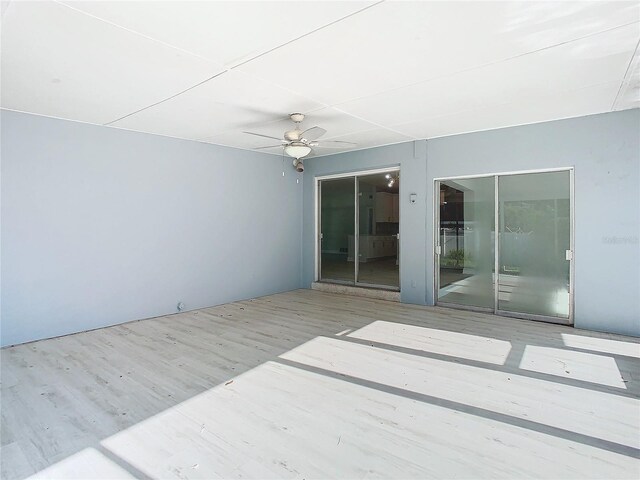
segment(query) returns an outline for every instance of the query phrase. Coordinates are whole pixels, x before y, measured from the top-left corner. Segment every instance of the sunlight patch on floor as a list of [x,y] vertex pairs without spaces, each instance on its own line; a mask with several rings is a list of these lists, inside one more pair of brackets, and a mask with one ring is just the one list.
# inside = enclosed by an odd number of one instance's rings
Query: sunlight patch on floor
[[[614,358],[605,355],[536,346],[535,342],[561,347],[559,332],[536,336],[523,327],[506,340],[491,337],[490,329],[483,336],[422,326],[380,320],[369,323],[378,310],[359,323],[332,325],[323,337],[313,333],[273,353],[264,354],[244,372],[219,384],[220,378],[169,407],[125,428],[115,429],[82,445],[85,449],[39,472],[34,478],[128,478],[139,477],[187,479],[218,478],[525,478],[636,478],[638,473],[640,401],[613,381],[621,375]],[[218,338],[234,338],[243,355],[265,347],[258,341],[239,342],[245,333]],[[202,362],[202,373],[222,366],[224,356]],[[594,341],[591,346],[629,351],[626,346]],[[217,351],[222,344],[206,343],[205,348]],[[187,354],[177,357],[181,363],[191,358]],[[520,371],[514,367],[521,357]]]
[[614,358],[606,356],[542,346],[526,345],[520,364],[520,368],[527,370],[568,378],[624,389],[626,386]]
[[620,425],[620,429],[612,429],[609,422],[619,423],[616,418],[637,418],[640,414],[640,400],[545,380],[483,368],[392,351],[380,348],[351,343],[337,338],[318,337],[282,355],[284,359],[373,382],[383,385],[495,412],[638,448],[640,443],[634,427]]
[[640,358],[640,343],[625,342],[623,341],[600,338],[561,333],[564,344],[569,347],[592,351],[636,358]]
[[349,334],[348,337],[358,338],[400,347],[473,360],[500,365],[504,364],[511,349],[511,342],[482,336],[398,323],[383,321],[376,321]]
[[72,455],[29,477],[30,480],[41,479],[62,479],[85,480],[102,479],[106,480],[119,479],[135,479],[136,477],[121,467],[94,448],[86,448]]
[[634,459],[591,446],[476,415],[413,399],[297,367],[269,361],[235,378],[232,383],[222,384],[109,438],[102,442],[112,452],[137,469],[154,478],[358,478],[371,477],[404,478],[462,477],[491,478],[522,478],[535,469],[538,477],[558,477],[561,469],[583,478],[615,474],[622,477],[633,471]]

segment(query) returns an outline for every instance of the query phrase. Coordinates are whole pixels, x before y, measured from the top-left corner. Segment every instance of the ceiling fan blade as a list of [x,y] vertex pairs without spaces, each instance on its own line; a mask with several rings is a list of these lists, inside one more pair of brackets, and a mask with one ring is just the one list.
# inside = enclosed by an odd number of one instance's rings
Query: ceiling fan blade
[[276,145],[272,145],[259,147],[255,147],[254,150],[263,149],[279,147],[283,147],[283,145],[282,144],[278,144]]
[[330,148],[346,148],[352,146],[357,146],[357,143],[342,141],[323,141],[318,144],[317,147]]
[[243,132],[243,133],[261,137],[272,139],[280,141],[283,139],[280,139],[280,138],[262,134],[251,132]]
[[301,137],[305,138],[310,141],[315,140],[319,138],[327,132],[326,130],[320,127],[316,126],[307,129],[301,133]]
[[334,141],[328,140],[330,141],[324,141],[320,143],[323,144],[329,144],[348,145],[358,145],[358,144],[354,142],[342,141]]

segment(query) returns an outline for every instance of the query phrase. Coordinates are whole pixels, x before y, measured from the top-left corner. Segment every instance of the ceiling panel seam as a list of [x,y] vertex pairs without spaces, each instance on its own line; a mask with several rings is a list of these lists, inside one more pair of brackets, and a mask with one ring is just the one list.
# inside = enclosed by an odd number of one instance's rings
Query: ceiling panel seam
[[340,102],[327,105],[334,108],[341,105],[355,101],[365,99],[419,85],[465,73],[521,58],[530,55],[565,45],[588,38],[610,32],[614,30],[623,28],[640,23],[640,21],[634,21],[594,33],[588,34],[581,37],[559,43],[509,57],[484,64],[457,71],[444,75],[392,88],[379,91],[375,93],[340,101]]
[[344,20],[352,17],[383,3],[386,0],[382,0],[362,8],[343,17],[339,18],[297,37],[257,55],[241,62],[231,66],[231,68],[236,68],[246,64],[256,59],[266,55],[285,46],[290,44],[340,22]]
[[114,125],[108,125],[86,121],[61,117],[23,110],[8,108],[0,106],[0,111],[6,111],[29,115],[76,123],[93,126],[111,128],[123,131],[146,135],[150,135],[179,140],[196,142],[208,145],[214,145],[262,154],[275,155],[281,156],[281,153],[259,152],[252,148],[242,147],[220,143],[207,142],[203,140],[152,132],[137,130],[130,128],[121,127]]
[[97,16],[72,6],[60,0],[51,0],[57,4],[94,19],[141,37],[169,48],[177,50],[183,53],[214,65],[221,69],[225,68],[223,64],[189,51],[150,36],[144,34]]
[[[635,20],[630,22],[588,34],[568,40],[520,54],[448,74],[442,76],[420,81],[389,89],[382,90],[373,94],[356,97],[341,101],[337,103],[326,103],[298,92],[298,91],[287,88],[277,83],[269,81],[255,75],[249,75],[256,79],[279,88],[301,97],[306,98],[322,105],[326,108],[332,108],[344,114],[398,134],[416,139],[415,137],[399,131],[395,130],[389,126],[380,124],[338,108],[341,105],[357,100],[374,97],[374,96],[429,82],[440,79],[449,77],[509,61],[581,40],[640,23],[640,21]],[[232,69],[243,65],[311,34],[371,8],[384,2],[386,0],[382,0],[358,11],[336,20],[272,49],[262,53],[243,62],[230,67]],[[240,70],[243,74],[247,74],[247,72]]]
[[611,110],[615,109],[618,102],[625,89],[625,85],[629,82],[631,77],[633,73],[633,66],[635,62],[639,60],[638,55],[640,47],[640,37],[633,52],[631,57],[617,93],[612,106]]
[[409,135],[389,129],[385,127],[380,126],[376,126],[376,128],[370,128],[359,130],[352,132],[336,135],[326,137],[322,138],[326,141],[327,140],[333,140],[352,135],[356,135],[364,133],[371,132],[381,129],[388,130],[413,139],[413,137]]
[[393,129],[389,127],[372,121],[345,111],[335,107],[330,107],[342,113],[352,117],[366,122],[381,128],[394,132],[394,133],[409,137],[412,139],[415,139],[415,137],[411,135],[406,134]]
[[141,112],[170,100],[182,94],[214,79],[228,72],[226,70],[207,78],[206,79],[179,92],[159,101],[147,106],[130,113],[111,121],[104,124],[106,126],[110,125],[124,119]]
[[[239,69],[238,73],[253,78],[258,82],[268,85],[313,101],[322,106],[308,111],[312,112],[330,108],[343,115],[366,122],[371,125],[416,140],[416,137],[390,127],[367,119],[343,110],[339,107],[355,100],[365,99],[440,79],[451,77],[463,73],[477,70],[562,46],[607,33],[619,29],[639,24],[638,19],[634,21],[602,30],[544,47],[509,57],[426,80],[422,80],[402,86],[385,89],[373,94],[369,94],[345,100],[332,104],[319,101],[276,83]],[[173,99],[226,73],[285,46],[383,3],[385,0],[378,1],[299,36],[236,64],[224,64],[183,49],[104,19],[67,4],[60,0],[52,0],[56,3],[86,16],[144,38],[160,45],[171,48],[207,62],[212,65],[218,66],[222,71],[168,97],[116,119],[102,125],[109,126],[119,121]],[[634,73],[634,64],[639,60],[640,39],[636,44],[616,94],[610,110],[614,110],[624,97],[625,92]],[[514,100],[502,102],[485,105],[483,108],[499,105],[506,105],[518,102]],[[475,109],[466,109],[459,111],[439,116],[445,117],[457,113],[472,111]],[[577,91],[597,85],[590,85],[574,89],[566,90],[566,92]],[[617,81],[604,82],[611,85],[611,94],[613,94]],[[372,128],[344,134],[357,133],[376,130]],[[269,124],[281,121],[284,117],[264,123]],[[342,152],[336,152],[317,156],[333,155]],[[421,120],[436,118],[427,116],[420,119]],[[235,129],[221,131],[221,133],[235,131]],[[405,124],[392,123],[393,127]],[[487,130],[491,130],[505,127],[495,127]],[[342,135],[338,135],[330,138],[337,138]],[[220,131],[212,135],[220,135]]]
[[[556,117],[544,120],[539,120],[487,128],[482,128],[474,130],[466,130],[454,133],[448,133],[443,135],[427,136],[421,139],[430,140],[457,135],[464,135],[469,133],[484,132],[506,128],[517,127],[525,125],[535,125],[536,123],[553,122],[566,119],[592,115],[596,115],[603,112],[597,112],[584,115],[573,115]],[[396,124],[396,128],[422,121],[474,112],[483,109],[495,107],[500,107],[518,103],[515,99],[505,102],[500,102],[487,104],[476,108],[460,110],[442,115],[438,115],[431,117],[425,117],[411,122]],[[543,99],[553,95],[561,94],[565,94],[582,90],[615,84],[615,82],[603,82],[587,85],[583,87],[557,91],[552,94],[540,95],[536,96],[535,99]],[[404,133],[405,136],[409,134]]]
[[317,158],[321,157],[338,155],[349,154],[353,152],[366,150],[395,145],[423,140],[429,140],[425,138],[414,138],[416,139],[411,139],[394,142],[386,143],[377,145],[358,148],[348,150],[339,152],[328,153],[316,154],[313,155],[313,158]]
[[[394,124],[395,127],[400,127],[431,119],[443,118],[451,116],[474,112],[480,110],[517,104],[522,102],[518,100],[508,100],[508,101],[488,103],[471,108],[468,108],[454,111],[439,115],[423,117],[404,123]],[[528,97],[528,100],[538,100],[546,98],[553,95],[566,94],[592,88],[609,85],[614,85],[615,81],[609,81],[607,82],[601,82],[576,88],[560,90],[554,92],[537,95],[533,97]],[[485,130],[492,130],[498,128],[507,128],[505,127],[494,127]],[[425,139],[440,138],[438,137],[430,137],[428,136],[423,138]],[[409,136],[408,134],[400,131],[401,135]],[[463,133],[470,133],[476,131],[475,130]],[[532,122],[536,124],[540,122]],[[450,135],[442,135],[446,137]]]
[[595,112],[593,113],[576,115],[574,114],[562,116],[556,116],[551,118],[540,120],[530,121],[526,121],[522,123],[516,123],[502,126],[483,128],[472,130],[466,130],[458,132],[439,135],[424,138],[424,140],[432,140],[454,136],[465,135],[482,132],[488,132],[492,131],[538,124],[554,122],[571,119],[588,117],[596,115],[604,115],[612,112]]
[[[224,71],[219,73],[166,98],[104,124],[105,125],[110,125],[124,119],[170,100],[199,86],[227,72],[294,42],[298,40],[356,15],[385,2],[385,0],[380,0],[347,15],[335,20],[279,45],[235,65],[225,65],[170,44],[125,27],[71,6],[60,0],[53,0],[55,3],[90,17],[160,44],[180,51],[195,57],[205,60],[210,63],[224,69]],[[308,99],[325,107],[329,105],[313,98],[264,79],[258,76],[250,74],[242,70],[239,70],[242,74],[286,91],[292,94]],[[340,111],[344,114],[363,120],[363,119],[342,111]],[[211,135],[216,135],[225,132],[217,132]],[[282,119],[274,119],[274,123]]]

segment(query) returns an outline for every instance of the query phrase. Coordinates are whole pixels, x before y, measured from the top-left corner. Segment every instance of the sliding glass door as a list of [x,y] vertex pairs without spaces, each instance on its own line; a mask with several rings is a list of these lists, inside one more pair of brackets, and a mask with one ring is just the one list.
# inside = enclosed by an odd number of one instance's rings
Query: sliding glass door
[[493,309],[494,301],[493,259],[495,198],[493,177],[440,181],[440,224],[439,285],[438,298],[440,302]]
[[563,318],[569,318],[570,292],[570,256],[571,248],[570,195],[570,171],[501,176],[498,179],[499,217],[499,252],[498,299],[497,310],[504,312],[517,312],[534,315]]
[[318,244],[318,280],[321,281],[399,290],[399,171],[395,169],[366,174],[335,178],[319,179],[317,184],[318,192],[319,235]]
[[399,227],[399,179],[396,171],[390,173],[362,176],[357,178],[358,220],[358,235],[359,243],[357,269],[357,283],[365,285],[395,287],[399,287],[399,243],[398,239]]
[[355,278],[353,247],[349,248],[349,243],[353,238],[354,234],[355,204],[354,198],[355,192],[355,177],[322,181],[320,185],[321,227],[320,249],[321,253],[321,266],[320,270],[321,280],[353,283]]
[[437,303],[495,312],[501,314],[566,323],[572,323],[571,298],[572,224],[571,219],[571,170],[440,180],[436,182],[439,205],[437,224],[436,269]]

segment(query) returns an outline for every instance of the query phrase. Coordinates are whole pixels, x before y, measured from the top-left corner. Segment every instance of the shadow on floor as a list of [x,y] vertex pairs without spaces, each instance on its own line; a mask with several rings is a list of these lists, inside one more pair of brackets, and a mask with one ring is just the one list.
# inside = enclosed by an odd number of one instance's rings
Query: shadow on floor
[[[636,339],[468,312],[416,306],[302,290],[2,349],[2,478],[25,478],[33,474],[59,478],[103,468],[117,476],[141,478],[208,476],[263,478],[267,476],[347,477],[362,476],[364,466],[382,476],[423,478],[430,476],[518,476],[522,463],[538,464],[550,455],[562,455],[564,461],[539,469],[540,476],[557,476],[579,471],[585,476],[632,477],[639,472],[640,345]],[[472,463],[443,461],[463,447]]]

